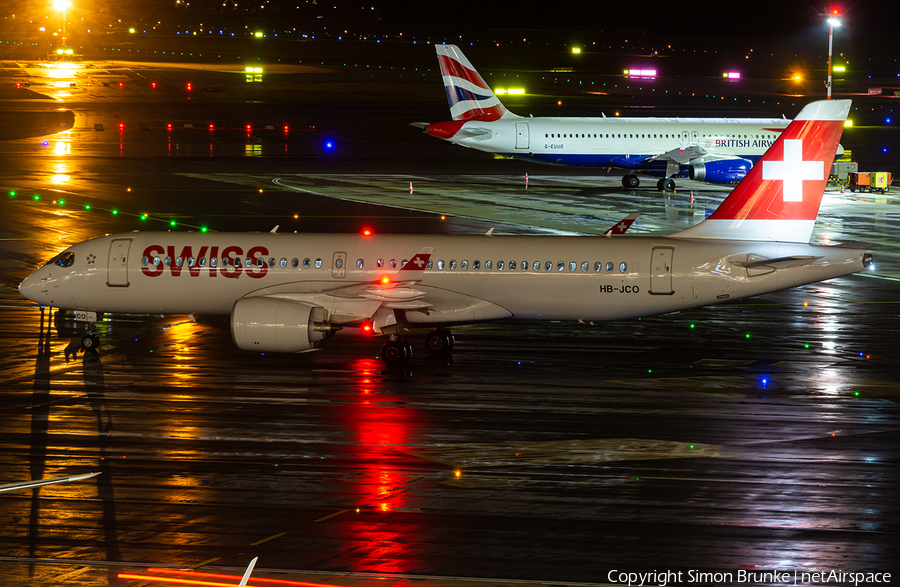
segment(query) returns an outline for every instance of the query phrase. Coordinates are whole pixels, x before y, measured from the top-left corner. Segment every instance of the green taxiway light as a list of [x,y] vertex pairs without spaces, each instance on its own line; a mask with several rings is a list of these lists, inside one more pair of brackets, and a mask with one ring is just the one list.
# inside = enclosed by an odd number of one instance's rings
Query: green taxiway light
[[201,231],[202,233],[206,233],[208,230],[208,228],[204,226],[205,227],[201,227]]
[[16,197],[16,192],[14,191],[10,191],[9,194],[10,197]]
[[40,200],[40,196],[37,194],[36,193],[33,197],[34,201],[38,201]]
[[804,347],[805,349],[809,349],[810,347],[809,343],[805,343]]
[[91,209],[91,205],[89,204],[85,204],[84,208],[86,209],[84,210],[89,210]]
[[695,328],[695,324],[691,323],[693,324],[690,324],[690,328],[693,329]]
[[858,397],[860,394],[858,390],[857,389],[854,393],[854,395]]
[[65,201],[61,199],[59,201],[59,205],[62,206],[66,205],[65,204]]
[[748,332],[746,335],[745,333],[745,338],[748,339],[750,338],[750,334]]
[[142,214],[140,218],[143,221],[147,220],[148,217],[147,214]]
[[114,215],[118,215],[118,211],[117,209],[113,209],[112,211],[111,209],[111,214]]
[[690,449],[694,449],[694,445],[692,445],[694,444],[690,445]]
[[175,220],[170,220],[169,224],[171,225],[169,226],[175,227],[177,223],[176,222]]

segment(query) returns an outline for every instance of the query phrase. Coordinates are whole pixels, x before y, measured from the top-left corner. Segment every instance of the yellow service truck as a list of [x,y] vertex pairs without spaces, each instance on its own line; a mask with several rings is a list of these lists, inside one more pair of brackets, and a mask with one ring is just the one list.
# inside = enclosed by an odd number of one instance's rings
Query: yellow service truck
[[847,187],[852,192],[879,192],[883,194],[889,191],[892,180],[892,176],[890,172],[852,172],[848,174],[848,182]]

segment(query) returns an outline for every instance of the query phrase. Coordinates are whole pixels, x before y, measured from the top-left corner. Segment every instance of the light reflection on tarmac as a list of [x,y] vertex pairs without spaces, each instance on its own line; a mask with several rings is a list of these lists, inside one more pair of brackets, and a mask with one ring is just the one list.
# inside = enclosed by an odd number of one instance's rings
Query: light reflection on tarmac
[[[259,576],[342,585],[369,585],[368,573],[390,577],[391,584],[459,584],[450,577],[509,579],[516,583],[604,583],[610,570],[895,570],[900,498],[897,327],[898,305],[897,213],[891,198],[828,192],[814,239],[874,242],[878,271],[725,305],[649,319],[593,325],[508,323],[460,328],[451,360],[428,359],[414,335],[414,358],[405,372],[386,371],[376,358],[379,341],[338,335],[321,352],[295,356],[238,352],[221,317],[110,317],[98,326],[105,344],[99,354],[75,352],[76,324],[40,311],[11,289],[34,267],[70,243],[110,231],[165,229],[173,218],[181,231],[207,224],[218,230],[355,230],[365,221],[387,232],[481,232],[598,234],[629,213],[642,211],[635,233],[662,234],[696,223],[715,207],[727,190],[686,181],[676,194],[621,189],[615,176],[497,161],[429,139],[401,125],[421,117],[404,114],[365,131],[344,129],[338,154],[322,153],[318,129],[293,131],[184,128],[183,123],[214,107],[220,121],[243,119],[241,104],[174,94],[158,101],[131,82],[120,97],[100,82],[75,103],[76,127],[62,135],[0,142],[2,188],[18,194],[0,198],[4,234],[0,249],[0,386],[0,483],[101,469],[96,480],[0,496],[0,573],[4,585],[134,585],[115,576],[156,566],[191,567],[237,575],[252,557],[260,556]],[[335,106],[300,99],[289,107],[336,119]],[[110,101],[130,117],[120,134]],[[169,133],[163,123],[173,111],[183,125]],[[398,124],[385,155],[384,126]],[[155,122],[143,131],[135,113]]]

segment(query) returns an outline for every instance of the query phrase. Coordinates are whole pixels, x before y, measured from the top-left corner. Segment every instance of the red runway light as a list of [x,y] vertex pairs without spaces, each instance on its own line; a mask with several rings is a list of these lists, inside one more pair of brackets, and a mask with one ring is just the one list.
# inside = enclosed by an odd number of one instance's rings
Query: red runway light
[[246,131],[249,132],[252,130],[252,125],[248,124],[245,127]]
[[167,123],[167,130],[170,131],[172,130],[172,123]]
[[124,83],[123,82],[119,82],[118,85],[118,86],[121,90],[124,86]]
[[215,130],[215,127],[213,123],[209,124],[209,130],[211,131]]
[[157,82],[153,81],[152,83],[151,81],[151,87],[152,89],[156,89],[157,85]]
[[364,228],[362,231],[362,235],[367,237],[372,235],[373,234],[371,230],[372,229]]
[[188,82],[186,86],[187,91],[192,91],[192,83]]

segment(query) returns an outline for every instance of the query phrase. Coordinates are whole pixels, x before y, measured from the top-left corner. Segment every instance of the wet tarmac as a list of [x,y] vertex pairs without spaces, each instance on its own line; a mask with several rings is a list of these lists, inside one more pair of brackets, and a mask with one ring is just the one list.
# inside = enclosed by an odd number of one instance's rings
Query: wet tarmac
[[[0,249],[0,483],[100,470],[96,479],[0,496],[0,573],[4,585],[162,585],[149,579],[117,578],[180,569],[234,576],[259,555],[258,578],[335,585],[415,585],[594,584],[621,582],[618,572],[682,571],[685,584],[737,584],[738,572],[892,572],[896,583],[900,540],[900,424],[897,334],[900,297],[896,204],[890,197],[828,192],[813,240],[871,242],[876,252],[877,271],[738,302],[649,319],[597,324],[504,322],[455,329],[458,344],[447,359],[429,358],[414,332],[414,358],[403,371],[383,369],[378,339],[337,335],[319,352],[301,355],[254,354],[237,351],[222,317],[109,316],[98,326],[104,343],[98,354],[76,349],[79,325],[21,299],[13,288],[28,272],[70,243],[112,231],[165,229],[356,231],[364,224],[383,232],[596,234],[632,211],[642,212],[633,232],[661,235],[696,223],[715,208],[728,189],[684,181],[675,194],[621,188],[618,176],[495,160],[424,136],[405,124],[445,108],[427,103],[424,85],[401,113],[373,104],[374,121],[344,107],[364,101],[333,80],[334,102],[320,100],[322,92],[273,104],[222,91],[187,95],[185,81],[219,88],[229,73],[119,63],[75,74],[77,96],[59,96],[37,67],[15,67],[35,78],[29,89],[75,112],[75,126],[66,133],[0,142],[2,200],[3,234]],[[886,129],[855,129],[854,151],[876,154]],[[689,571],[724,573],[716,581],[687,581]],[[32,98],[2,104],[9,110],[37,109]],[[166,93],[152,94],[151,78],[170,84]]]

